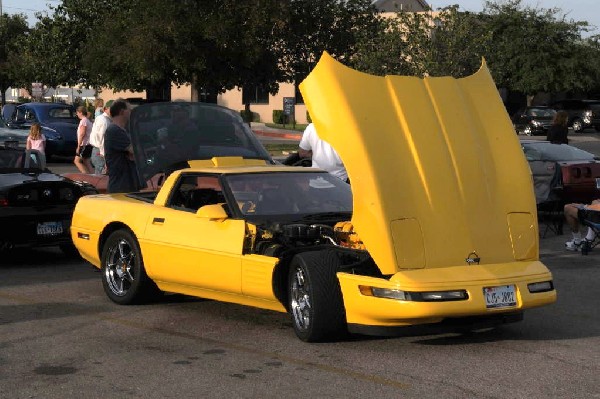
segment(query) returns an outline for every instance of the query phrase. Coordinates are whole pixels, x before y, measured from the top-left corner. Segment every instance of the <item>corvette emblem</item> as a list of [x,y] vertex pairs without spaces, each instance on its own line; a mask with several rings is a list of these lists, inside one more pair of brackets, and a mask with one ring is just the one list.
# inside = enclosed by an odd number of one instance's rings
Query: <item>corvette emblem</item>
[[465,260],[468,265],[478,265],[480,261],[480,258],[475,251],[474,251],[470,253]]

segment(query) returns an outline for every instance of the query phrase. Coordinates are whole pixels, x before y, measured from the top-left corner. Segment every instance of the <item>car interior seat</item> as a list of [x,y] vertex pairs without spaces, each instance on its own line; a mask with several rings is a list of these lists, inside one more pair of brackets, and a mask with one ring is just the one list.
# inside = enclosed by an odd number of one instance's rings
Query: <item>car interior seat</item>
[[216,190],[211,188],[200,188],[191,190],[187,193],[187,197],[185,203],[185,207],[189,209],[196,211],[200,208],[205,205],[217,204],[225,201],[222,192]]

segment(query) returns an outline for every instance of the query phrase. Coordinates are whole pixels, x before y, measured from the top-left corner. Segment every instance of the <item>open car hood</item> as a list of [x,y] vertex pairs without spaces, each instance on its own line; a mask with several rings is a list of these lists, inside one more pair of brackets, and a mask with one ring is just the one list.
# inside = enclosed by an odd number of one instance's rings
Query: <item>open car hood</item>
[[262,159],[272,164],[271,157],[241,118],[239,114],[229,109],[214,104],[186,102],[142,104],[132,110],[129,124],[129,128],[139,175],[142,181],[146,181],[157,173],[168,172],[188,166],[187,162],[193,160],[206,160],[218,156],[235,156],[253,159]]
[[353,193],[353,224],[358,234],[383,273],[393,273],[401,269],[473,264],[477,257],[482,264],[510,262],[517,260],[533,260],[538,258],[536,211],[530,172],[511,122],[485,63],[477,73],[466,78],[436,77],[421,78],[395,76],[379,77],[366,74],[347,68],[325,53],[309,76],[301,83],[300,88],[319,136],[333,146],[339,153],[348,171]]

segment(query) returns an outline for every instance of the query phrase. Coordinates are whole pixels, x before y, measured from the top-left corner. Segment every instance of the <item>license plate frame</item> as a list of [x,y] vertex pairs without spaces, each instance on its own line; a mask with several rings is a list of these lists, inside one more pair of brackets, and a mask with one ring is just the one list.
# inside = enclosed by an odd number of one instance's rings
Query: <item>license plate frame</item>
[[64,233],[64,228],[62,222],[58,221],[52,221],[50,222],[46,222],[38,223],[36,230],[38,236],[55,236],[60,235]]
[[514,307],[517,305],[516,294],[516,289],[515,285],[509,284],[511,285],[504,285],[488,287],[484,287],[483,290],[484,299],[487,309],[494,309]]

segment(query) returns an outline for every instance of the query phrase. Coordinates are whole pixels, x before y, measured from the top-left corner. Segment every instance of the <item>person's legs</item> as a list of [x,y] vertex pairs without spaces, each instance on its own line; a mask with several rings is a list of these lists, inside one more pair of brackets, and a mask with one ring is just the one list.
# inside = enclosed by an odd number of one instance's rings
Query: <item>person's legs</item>
[[564,207],[564,213],[565,219],[571,230],[573,237],[573,239],[565,243],[566,249],[576,251],[578,250],[582,240],[579,221],[578,216],[578,211],[582,204],[566,204]]
[[104,170],[105,166],[105,162],[104,158],[100,153],[98,148],[94,147],[92,150],[91,160],[92,164],[94,167],[94,173],[97,174],[102,174]]
[[84,162],[83,158],[77,155],[76,155],[74,159],[74,163],[75,165],[81,173],[88,173],[88,171]]

